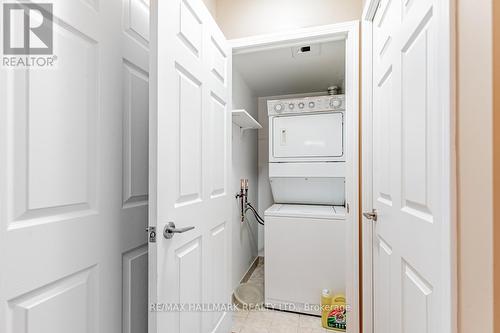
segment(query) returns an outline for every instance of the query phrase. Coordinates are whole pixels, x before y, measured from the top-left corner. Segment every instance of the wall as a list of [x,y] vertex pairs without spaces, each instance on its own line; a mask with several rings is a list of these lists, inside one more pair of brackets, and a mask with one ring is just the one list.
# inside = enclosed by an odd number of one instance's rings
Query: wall
[[494,304],[494,319],[495,317],[494,328],[495,332],[500,332],[500,306],[499,302],[500,298],[500,2],[496,0],[493,4],[493,16],[492,20],[493,24],[493,93],[494,97],[493,104],[493,131],[494,135],[493,142],[493,167],[494,187],[493,191],[494,221],[494,276],[494,298],[496,301]]
[[[233,124],[232,129],[232,164],[233,170],[231,186],[231,190],[235,193],[239,192],[240,179],[245,178],[249,179],[249,202],[257,205],[257,186],[258,182],[257,169],[257,130],[247,130],[240,134],[240,129],[237,125]],[[249,219],[242,224],[240,221],[240,207],[238,201],[234,200],[233,211],[232,209],[233,245],[232,254],[233,270],[232,274],[233,278],[232,284],[234,289],[236,287],[254,259],[257,255],[257,227],[258,223],[249,215]],[[238,72],[233,67],[233,109],[244,109],[257,119],[257,99]]]
[[329,24],[359,19],[362,11],[361,0],[251,0],[217,0],[217,22],[228,39],[237,38],[305,27]]
[[492,0],[457,0],[457,114],[458,174],[458,282],[459,294],[458,321],[460,333],[475,332],[489,333],[493,331],[493,238],[492,165],[492,67]]
[[203,0],[203,1],[210,12],[214,18],[216,18],[216,14],[217,0]]

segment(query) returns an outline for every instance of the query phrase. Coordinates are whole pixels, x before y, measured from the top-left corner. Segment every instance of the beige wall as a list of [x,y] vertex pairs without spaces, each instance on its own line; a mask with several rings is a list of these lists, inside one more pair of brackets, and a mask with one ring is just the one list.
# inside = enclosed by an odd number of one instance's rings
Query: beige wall
[[488,333],[493,332],[493,205],[492,197],[493,193],[492,116],[492,20],[491,9],[493,0],[457,0],[457,106],[458,182],[458,238],[459,254],[458,270],[459,306],[459,331],[463,333],[475,332]]
[[236,38],[287,30],[295,28],[329,24],[358,19],[360,18],[362,9],[362,0],[217,0],[217,22],[228,39]]
[[494,298],[496,301],[494,304],[494,316],[495,320],[494,327],[495,332],[500,332],[500,242],[500,1],[494,1],[493,6],[493,71],[493,84],[494,102],[493,116],[494,120],[493,125],[493,130],[494,136],[493,143],[494,147],[493,151],[494,161],[493,163],[494,167],[494,192],[493,196],[494,200],[494,277]]
[[203,0],[203,1],[211,13],[214,18],[216,18],[216,12],[217,0]]

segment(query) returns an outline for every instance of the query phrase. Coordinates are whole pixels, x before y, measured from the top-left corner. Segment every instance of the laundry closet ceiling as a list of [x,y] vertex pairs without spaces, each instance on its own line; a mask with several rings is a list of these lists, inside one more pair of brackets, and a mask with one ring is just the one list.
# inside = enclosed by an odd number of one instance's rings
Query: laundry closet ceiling
[[345,74],[345,41],[335,41],[321,44],[303,44],[302,47],[311,46],[311,51],[294,56],[296,48],[289,47],[234,55],[233,61],[233,69],[239,72],[256,96],[262,97],[275,95],[305,93],[326,91],[329,86],[335,85],[342,87]]

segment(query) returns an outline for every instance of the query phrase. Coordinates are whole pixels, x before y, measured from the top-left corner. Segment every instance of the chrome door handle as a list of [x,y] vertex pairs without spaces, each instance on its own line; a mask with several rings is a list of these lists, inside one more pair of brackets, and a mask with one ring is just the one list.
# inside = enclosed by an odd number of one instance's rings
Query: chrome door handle
[[363,212],[363,216],[368,219],[374,221],[374,222],[377,221],[377,217],[378,217],[377,213],[375,209],[373,209],[372,212]]
[[183,233],[194,229],[196,227],[192,226],[183,228],[176,228],[174,222],[168,222],[163,231],[163,234],[166,239],[171,239],[174,235],[176,233]]

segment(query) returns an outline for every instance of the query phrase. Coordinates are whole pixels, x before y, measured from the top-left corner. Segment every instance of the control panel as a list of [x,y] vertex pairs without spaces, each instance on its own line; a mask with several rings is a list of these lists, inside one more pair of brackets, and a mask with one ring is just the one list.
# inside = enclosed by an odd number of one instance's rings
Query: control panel
[[294,99],[274,100],[268,100],[267,103],[269,116],[296,114],[312,112],[345,111],[345,95],[328,95],[326,96],[317,96]]

